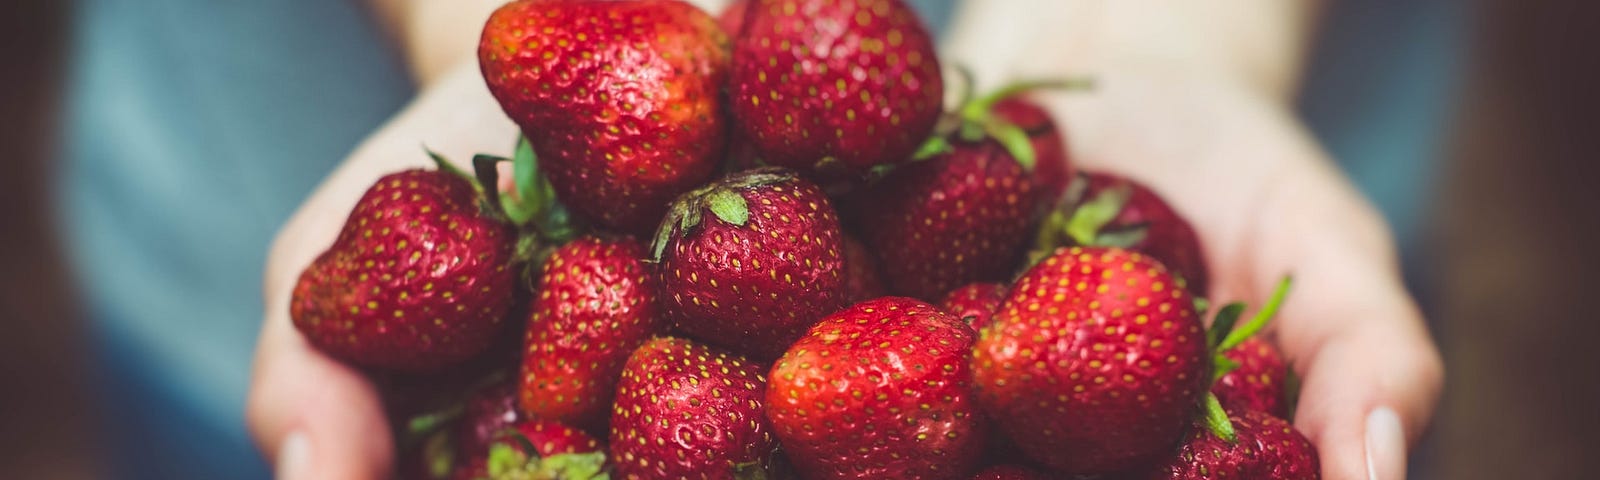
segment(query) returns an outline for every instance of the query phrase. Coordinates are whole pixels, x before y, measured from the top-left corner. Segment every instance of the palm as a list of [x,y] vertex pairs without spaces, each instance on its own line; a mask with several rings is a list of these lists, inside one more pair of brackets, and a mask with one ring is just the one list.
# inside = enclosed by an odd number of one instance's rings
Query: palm
[[1373,407],[1386,406],[1398,411],[1412,440],[1427,422],[1440,385],[1440,361],[1414,305],[1399,281],[1392,241],[1379,215],[1349,186],[1283,103],[1222,82],[1136,71],[1097,72],[1101,87],[1091,93],[1054,93],[1045,98],[1063,120],[1078,166],[1115,171],[1143,181],[1165,197],[1196,226],[1212,273],[1212,299],[1223,301],[1243,300],[1259,306],[1282,275],[1294,274],[1297,285],[1276,322],[1272,333],[1305,382],[1296,424],[1320,446],[1326,478],[1368,478],[1366,416]]

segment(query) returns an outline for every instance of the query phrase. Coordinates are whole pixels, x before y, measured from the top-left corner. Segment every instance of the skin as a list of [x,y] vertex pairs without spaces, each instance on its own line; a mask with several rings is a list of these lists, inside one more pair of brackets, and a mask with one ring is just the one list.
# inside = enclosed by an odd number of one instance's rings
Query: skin
[[[1100,87],[1089,93],[1052,93],[1039,97],[1060,118],[1079,164],[1139,178],[1169,199],[1197,228],[1213,271],[1214,298],[1262,303],[1282,274],[1294,273],[1296,287],[1274,324],[1275,336],[1306,382],[1295,424],[1319,447],[1325,479],[1403,478],[1405,452],[1381,439],[1368,446],[1366,420],[1373,408],[1389,408],[1399,414],[1406,446],[1418,439],[1432,414],[1442,380],[1442,363],[1418,310],[1400,282],[1396,249],[1382,218],[1339,172],[1294,114],[1292,103],[1316,2],[1249,0],[1116,2],[1065,0],[1044,5],[1027,0],[987,0],[962,6],[943,55],[950,65],[969,64],[986,87],[1018,79],[1093,73]],[[394,454],[374,386],[355,370],[315,351],[294,331],[286,311],[296,275],[330,244],[362,191],[385,172],[426,165],[419,142],[460,161],[477,152],[507,153],[516,130],[490,97],[471,59],[480,26],[497,1],[431,2],[420,0],[372,0],[377,16],[391,26],[422,87],[417,99],[361,144],[306,202],[279,234],[269,258],[264,281],[266,309],[247,413],[250,427],[263,451],[280,466],[280,478],[385,478]],[[291,433],[304,440],[292,455],[281,455]],[[698,2],[713,12],[720,2]]]

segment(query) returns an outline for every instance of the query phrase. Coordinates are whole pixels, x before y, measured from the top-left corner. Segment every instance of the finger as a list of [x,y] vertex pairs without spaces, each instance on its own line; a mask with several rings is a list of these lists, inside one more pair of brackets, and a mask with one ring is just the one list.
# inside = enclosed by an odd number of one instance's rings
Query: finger
[[309,478],[376,479],[390,477],[393,448],[377,392],[371,383],[358,372],[312,349],[292,328],[286,314],[287,298],[280,298],[285,308],[272,308],[261,334],[247,409],[247,420],[255,440],[275,466],[278,478],[292,480]]
[[1305,384],[1296,423],[1318,446],[1323,463],[1324,479],[1404,479],[1407,460],[1407,448],[1421,433],[1430,417],[1439,391],[1440,379],[1439,361],[1426,339],[1394,327],[1404,322],[1373,321],[1328,340],[1307,364],[1304,374]]
[[1231,257],[1250,266],[1237,282],[1260,300],[1280,276],[1293,273],[1297,282],[1279,317],[1277,333],[1284,352],[1304,381],[1294,424],[1317,445],[1326,479],[1404,479],[1407,449],[1421,434],[1432,415],[1442,385],[1442,362],[1419,312],[1401,282],[1393,244],[1380,216],[1324,161],[1313,161],[1273,179],[1253,217],[1258,219],[1242,250],[1253,255]]

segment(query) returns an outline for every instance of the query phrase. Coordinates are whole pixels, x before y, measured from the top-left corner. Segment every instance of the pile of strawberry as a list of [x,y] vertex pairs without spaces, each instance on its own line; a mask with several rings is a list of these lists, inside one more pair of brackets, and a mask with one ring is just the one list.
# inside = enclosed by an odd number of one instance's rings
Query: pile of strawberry
[[[479,155],[470,174],[435,156],[438,168],[388,174],[365,193],[333,246],[303,272],[292,299],[292,318],[306,340],[328,354],[366,370],[386,391],[406,476],[441,479],[807,479],[1318,478],[1318,461],[1310,443],[1285,422],[1295,401],[1287,364],[1270,344],[1255,338],[1286,294],[1287,281],[1261,310],[1247,319],[1239,303],[1218,308],[1207,329],[1206,268],[1195,233],[1156,193],[1127,178],[1071,169],[1062,135],[1046,112],[1023,94],[1074,82],[1037,82],[964,97],[946,112],[941,68],[926,28],[900,0],[761,0],[739,3],[719,20],[680,1],[518,1],[500,7],[485,26],[478,56],[488,88],[524,134],[511,158]],[[510,162],[513,189],[500,189],[500,162]]]

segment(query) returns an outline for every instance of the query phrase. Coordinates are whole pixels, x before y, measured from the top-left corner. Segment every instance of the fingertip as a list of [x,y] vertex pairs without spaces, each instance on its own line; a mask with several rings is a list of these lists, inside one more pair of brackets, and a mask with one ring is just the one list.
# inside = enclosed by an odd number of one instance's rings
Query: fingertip
[[1393,409],[1382,405],[1368,413],[1364,426],[1364,454],[1368,480],[1396,480],[1404,478],[1406,466],[1406,443],[1400,417]]
[[292,480],[310,478],[312,473],[310,460],[311,448],[305,434],[300,431],[294,431],[285,437],[280,444],[274,470],[275,478],[286,480]]
[[1409,445],[1415,442],[1427,425],[1437,398],[1442,371],[1435,351],[1422,340],[1376,328],[1368,334],[1352,334],[1329,341],[1319,350],[1303,377],[1307,379],[1294,423],[1317,445],[1325,478],[1400,479],[1405,475]]
[[247,403],[246,421],[260,449],[277,469],[277,478],[386,478],[392,469],[393,443],[376,389],[361,373],[314,350],[285,326],[273,327],[269,320],[259,345],[257,362]]

